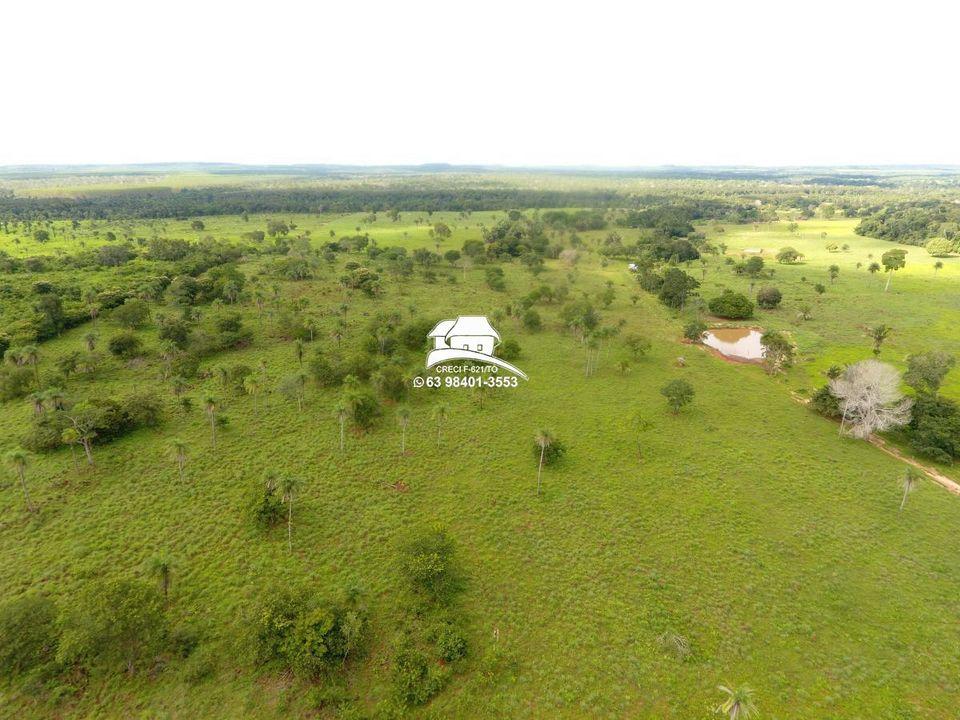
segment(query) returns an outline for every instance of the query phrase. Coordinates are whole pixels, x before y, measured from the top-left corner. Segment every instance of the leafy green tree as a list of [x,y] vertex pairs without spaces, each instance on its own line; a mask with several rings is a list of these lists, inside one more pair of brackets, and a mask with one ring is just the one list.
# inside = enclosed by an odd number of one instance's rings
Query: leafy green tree
[[163,598],[155,587],[139,581],[114,580],[88,585],[75,600],[65,606],[60,623],[63,630],[57,654],[58,661],[66,663],[76,662],[88,665],[100,662],[110,665],[121,663],[131,676],[141,664],[148,663],[162,650],[168,629],[163,607]]
[[728,289],[722,292],[721,295],[710,300],[708,304],[711,313],[719,317],[731,319],[744,319],[752,317],[754,310],[754,304],[744,295]]
[[907,370],[904,375],[904,381],[919,393],[936,394],[948,372],[955,366],[956,359],[953,355],[940,351],[931,351],[918,354],[911,354],[907,359]]
[[756,300],[759,307],[765,309],[774,309],[778,307],[782,300],[782,293],[778,288],[770,286],[765,287],[761,287],[757,294]]
[[794,264],[800,262],[804,257],[802,254],[792,247],[787,246],[780,249],[776,256],[777,262],[783,264]]
[[833,264],[828,267],[828,273],[831,285],[835,282],[840,273],[840,269],[838,265]]
[[289,375],[282,380],[279,389],[280,393],[289,399],[297,402],[298,411],[302,412],[307,376],[305,372],[299,370],[299,372]]
[[18,449],[9,451],[6,455],[6,463],[16,475],[21,487],[27,509],[31,512],[37,510],[30,498],[26,482],[26,472],[29,462],[27,453]]
[[658,298],[665,306],[677,309],[682,309],[690,297],[696,294],[696,290],[701,284],[694,278],[678,268],[672,267],[666,270],[663,275],[663,281],[659,289]]
[[708,329],[707,324],[697,317],[685,325],[683,332],[684,337],[692,342],[697,343],[702,342],[703,336]]
[[888,292],[891,282],[893,273],[905,267],[905,261],[906,251],[900,248],[894,248],[883,253],[881,257],[881,262],[884,268],[884,272],[888,273],[888,279],[884,290]]
[[671,411],[674,415],[678,415],[682,408],[691,402],[694,396],[694,391],[691,385],[686,381],[682,379],[674,379],[666,384],[661,388],[660,393],[666,398]]
[[52,663],[57,649],[58,635],[56,624],[57,612],[55,603],[50,599],[42,596],[30,594],[13,598],[0,605],[0,675],[10,678]]
[[768,373],[773,374],[788,366],[792,363],[794,355],[794,346],[781,332],[769,330],[763,333],[760,340],[763,351],[763,361]]

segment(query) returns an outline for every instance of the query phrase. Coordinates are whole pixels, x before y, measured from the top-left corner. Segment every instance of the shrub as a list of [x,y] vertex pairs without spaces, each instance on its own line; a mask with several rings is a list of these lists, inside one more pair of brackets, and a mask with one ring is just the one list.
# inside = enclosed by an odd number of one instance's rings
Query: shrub
[[[560,461],[565,454],[566,448],[563,442],[553,437],[551,441],[542,448],[543,460],[543,465],[549,465]],[[541,445],[535,440],[532,445],[533,456],[539,462],[541,455]]]
[[721,317],[729,319],[744,319],[752,317],[754,309],[753,303],[745,296],[730,290],[724,290],[721,295],[710,300],[708,306],[712,314]]
[[119,580],[92,584],[67,606],[61,620],[63,633],[57,655],[58,660],[92,665],[99,662],[107,665],[122,664],[131,675],[136,668],[153,659],[163,646],[167,630],[167,623],[164,613],[162,596],[154,585],[139,581]]
[[762,287],[757,294],[757,304],[760,308],[767,309],[774,309],[779,306],[782,300],[782,293],[776,287]]
[[529,309],[522,315],[522,321],[524,328],[530,331],[539,331],[542,326],[540,315],[536,310]]
[[693,399],[694,391],[691,385],[683,379],[675,379],[663,386],[660,391],[662,395],[666,398],[673,414],[678,414],[681,409]]
[[342,664],[349,654],[359,648],[363,640],[367,621],[365,609],[358,603],[358,595],[351,593],[341,602],[326,602],[318,600],[305,589],[293,590],[282,588],[266,592],[265,598],[253,611],[251,621],[256,663],[271,664],[291,669],[306,677],[315,677]]
[[397,402],[403,399],[407,395],[408,389],[407,381],[404,375],[402,368],[395,364],[391,363],[384,366],[375,376],[375,382],[377,389],[383,396],[392,401]]
[[254,526],[263,531],[268,530],[281,522],[285,517],[285,507],[275,479],[269,478],[264,482],[259,484],[249,504],[249,515]]
[[624,339],[624,343],[630,354],[633,359],[639,359],[648,353],[652,346],[651,342],[646,337],[635,334],[629,334]]
[[435,643],[438,655],[447,662],[452,662],[467,656],[467,640],[461,628],[452,622],[443,622],[431,631],[431,640]]
[[121,326],[128,329],[135,329],[143,327],[150,320],[150,309],[145,301],[133,298],[127,298],[122,305],[113,310],[110,317]]
[[485,274],[485,279],[489,288],[496,291],[503,291],[506,287],[504,279],[504,274],[502,268],[495,266],[486,267]]
[[442,689],[448,678],[448,674],[431,667],[427,657],[408,640],[404,639],[397,644],[394,653],[392,671],[392,684],[396,699],[404,705],[413,706],[424,704]]
[[0,401],[5,401],[19,398],[28,394],[32,390],[34,381],[34,374],[31,369],[24,367],[0,367]]
[[401,550],[400,567],[412,591],[418,596],[430,602],[444,604],[450,601],[460,591],[460,580],[454,565],[455,544],[445,530],[438,528],[430,531],[422,532],[406,543]]
[[811,398],[810,405],[811,409],[825,417],[833,419],[840,418],[842,414],[839,404],[839,400],[832,393],[828,385],[824,385],[815,392]]
[[345,376],[338,356],[329,357],[319,349],[309,363],[309,369],[311,374],[317,383],[322,387],[334,387],[341,384]]
[[52,600],[37,595],[25,595],[9,601],[0,606],[0,675],[11,676],[26,672],[52,661],[55,655],[58,641],[56,622],[56,607]]
[[696,319],[689,322],[684,328],[683,333],[685,338],[693,342],[699,343],[703,340],[703,336],[709,327],[702,320]]
[[513,339],[510,339],[503,342],[497,349],[497,355],[507,361],[513,361],[519,359],[521,355],[521,349],[519,344]]
[[123,332],[110,338],[108,345],[108,349],[111,354],[122,359],[130,359],[141,354],[142,350],[142,342],[138,336],[132,332]]

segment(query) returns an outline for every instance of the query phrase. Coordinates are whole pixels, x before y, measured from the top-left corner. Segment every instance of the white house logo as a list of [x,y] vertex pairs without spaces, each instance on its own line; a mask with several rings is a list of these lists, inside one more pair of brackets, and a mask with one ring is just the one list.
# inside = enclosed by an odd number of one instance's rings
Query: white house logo
[[426,369],[454,360],[466,360],[480,362],[503,368],[526,380],[528,376],[514,365],[494,355],[494,350],[500,341],[500,337],[485,316],[460,316],[453,320],[442,320],[427,334],[433,341],[433,347],[427,356]]

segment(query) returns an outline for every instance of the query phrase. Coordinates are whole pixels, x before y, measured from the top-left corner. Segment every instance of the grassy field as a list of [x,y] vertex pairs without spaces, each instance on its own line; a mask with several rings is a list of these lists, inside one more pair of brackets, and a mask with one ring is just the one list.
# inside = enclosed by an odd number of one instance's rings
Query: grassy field
[[[370,604],[374,632],[364,657],[348,675],[354,709],[372,713],[388,694],[389,640],[405,609],[396,550],[411,531],[439,523],[450,529],[468,582],[462,603],[469,630],[469,655],[447,689],[413,717],[708,718],[719,701],[717,684],[749,684],[764,718],[944,719],[955,717],[960,691],[959,567],[955,548],[959,500],[926,480],[899,513],[901,465],[865,443],[837,437],[837,427],[794,402],[789,391],[814,389],[828,365],[870,356],[863,326],[884,322],[895,329],[881,357],[902,366],[904,355],[926,349],[960,350],[957,321],[960,260],[950,258],[936,275],[923,248],[912,248],[889,293],[857,263],[892,246],[853,235],[851,221],[804,222],[796,235],[783,226],[705,228],[735,256],[741,248],[763,247],[765,256],[788,244],[807,254],[805,265],[777,267],[772,282],[784,291],[784,309],[760,313],[757,324],[790,330],[804,360],[785,377],[769,378],[759,367],[729,364],[679,341],[682,321],[641,291],[619,261],[604,265],[590,253],[573,273],[554,260],[536,281],[518,265],[506,266],[506,293],[488,290],[481,269],[442,271],[437,283],[386,281],[380,300],[345,295],[337,283],[343,262],[311,281],[280,283],[283,300],[304,297],[322,329],[313,345],[330,350],[337,307],[350,302],[346,347],[356,347],[368,317],[385,308],[437,319],[494,312],[539,284],[570,282],[571,296],[594,295],[610,280],[617,294],[603,321],[650,337],[653,350],[622,374],[614,368],[625,352],[614,340],[593,377],[583,376],[583,350],[558,321],[558,306],[539,306],[546,327],[532,334],[508,318],[497,330],[523,347],[518,364],[531,378],[519,388],[496,390],[481,409],[469,390],[413,390],[406,456],[392,407],[373,433],[349,436],[341,453],[333,407],[340,393],[310,385],[303,411],[274,392],[260,399],[225,394],[216,379],[195,382],[188,394],[197,400],[209,392],[222,398],[231,421],[213,450],[202,411],[180,412],[156,362],[112,366],[94,385],[71,381],[73,397],[156,387],[169,404],[165,423],[96,449],[96,468],[73,471],[68,449],[37,457],[27,473],[40,513],[29,515],[9,474],[0,486],[0,599],[37,588],[66,603],[83,584],[100,577],[145,577],[144,563],[159,551],[173,556],[172,617],[200,625],[218,660],[214,677],[197,685],[184,680],[175,662],[155,676],[92,678],[88,692],[53,707],[14,684],[0,684],[0,712],[25,717],[265,718],[314,716],[306,683],[255,670],[244,657],[244,610],[273,584],[306,581],[322,593],[357,584]],[[459,246],[502,215],[410,214],[364,226],[359,216],[292,218],[317,242],[361,228],[383,245],[432,248],[428,223],[445,220],[455,231],[442,250]],[[242,514],[245,498],[270,468],[297,475],[306,482],[295,511],[292,554],[281,530],[264,539]],[[204,366],[265,361],[272,386],[298,367],[292,344],[277,337],[273,319],[241,308],[255,335],[251,347],[210,359]],[[550,428],[569,448],[561,463],[544,471],[544,493],[537,498],[532,438],[540,427]],[[31,408],[23,401],[0,406],[0,449],[14,447],[30,421]],[[692,383],[697,397],[678,417],[669,414],[659,388],[678,376]],[[724,286],[749,291],[749,282],[711,258],[701,293],[709,298]],[[196,237],[187,220],[120,228],[132,237]],[[203,234],[233,240],[265,219],[209,218]],[[42,345],[41,371],[81,342],[87,326]],[[45,244],[44,251],[101,243],[87,226]],[[167,446],[174,436],[191,443],[185,481],[180,483]],[[429,410],[440,398],[451,406],[440,448]],[[690,654],[681,658],[657,639],[667,632],[688,638]],[[35,254],[33,241],[0,237],[11,254]],[[637,458],[636,413],[653,423],[642,435],[643,458]],[[813,319],[796,323],[798,301],[813,305]],[[851,250],[827,254],[820,232]],[[953,373],[945,392],[960,398],[960,372]],[[156,326],[140,331],[150,348],[157,349]],[[825,267],[840,264],[840,278],[830,286]],[[96,322],[103,338],[115,332],[107,317]],[[829,285],[821,300],[814,297],[813,283]],[[241,267],[250,276],[260,268],[256,259]]]

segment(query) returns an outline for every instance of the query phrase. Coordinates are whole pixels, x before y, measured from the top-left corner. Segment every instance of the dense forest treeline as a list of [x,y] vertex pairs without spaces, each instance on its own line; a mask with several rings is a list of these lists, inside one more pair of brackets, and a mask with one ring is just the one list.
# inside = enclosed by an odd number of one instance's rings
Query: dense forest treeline
[[960,206],[957,201],[949,202],[931,200],[923,201],[897,203],[876,211],[863,219],[855,231],[859,234],[909,244],[924,245],[929,238],[940,237],[954,241],[960,231]]
[[[718,219],[735,222],[755,220],[758,212],[752,200],[731,200],[664,194],[636,194],[613,189],[537,190],[505,188],[478,188],[436,189],[419,187],[278,189],[208,187],[199,189],[159,188],[100,192],[72,197],[33,197],[0,194],[0,220],[8,222],[65,219],[146,219],[266,213],[436,212],[445,211],[462,212],[508,210],[515,208],[606,208],[640,209],[664,205],[681,205],[688,211],[691,219]],[[798,196],[795,207],[810,205],[813,201]]]

